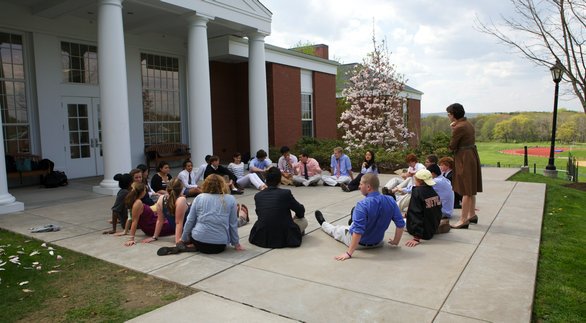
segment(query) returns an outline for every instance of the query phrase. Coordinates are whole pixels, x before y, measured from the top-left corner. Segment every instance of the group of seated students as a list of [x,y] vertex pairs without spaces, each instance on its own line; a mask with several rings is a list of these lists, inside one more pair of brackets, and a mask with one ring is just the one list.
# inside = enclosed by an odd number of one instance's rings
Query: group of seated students
[[[220,165],[219,156],[206,156],[206,162],[195,170],[190,159],[183,162],[183,170],[174,179],[170,174],[170,165],[164,160],[157,165],[156,172],[148,183],[149,170],[147,166],[142,164],[128,173],[115,175],[114,179],[118,181],[120,189],[112,209],[112,229],[104,232],[104,234],[127,235],[131,237],[123,244],[130,246],[136,244],[135,237],[137,229],[142,230],[147,237],[141,242],[148,243],[158,240],[159,236],[175,235],[175,247],[170,248],[166,247],[159,249],[158,254],[162,255],[186,251],[199,251],[203,253],[219,253],[225,249],[226,244],[232,244],[236,249],[240,250],[237,228],[249,222],[248,209],[245,205],[238,204],[232,194],[242,194],[242,188],[252,186],[260,190],[266,189],[264,173],[272,164],[264,150],[259,150],[256,157],[249,164],[250,173],[245,174],[244,167],[239,153],[234,154],[233,162],[227,167]],[[122,232],[116,232],[118,222],[124,228]],[[191,205],[187,201],[186,197],[196,197]]]
[[[129,247],[135,244],[136,229],[141,229],[147,237],[141,242],[148,243],[158,240],[159,236],[174,235],[175,246],[159,248],[157,254],[164,255],[187,251],[198,251],[204,253],[220,253],[229,243],[237,250],[241,250],[237,228],[249,222],[247,207],[237,203],[234,194],[242,194],[242,189],[251,186],[261,191],[254,196],[258,219],[252,228],[249,237],[251,243],[265,248],[299,247],[307,225],[304,206],[295,199],[290,190],[278,188],[279,184],[297,186],[316,186],[321,180],[325,186],[339,186],[345,192],[360,190],[365,197],[351,212],[350,226],[333,226],[326,222],[321,212],[316,211],[316,219],[324,231],[349,246],[349,251],[335,258],[339,260],[349,259],[356,249],[378,246],[382,243],[381,233],[385,232],[392,219],[398,227],[395,238],[388,243],[396,245],[400,239],[407,219],[406,229],[413,237],[406,246],[414,246],[438,233],[450,231],[449,217],[460,202],[454,196],[450,182],[453,161],[449,156],[438,160],[436,155],[429,155],[423,166],[412,153],[406,156],[408,167],[399,177],[393,178],[382,187],[382,194],[379,193],[378,171],[373,150],[366,150],[360,173],[354,176],[350,159],[339,146],[334,149],[330,162],[330,175],[323,174],[318,162],[303,151],[297,159],[285,145],[275,168],[264,150],[259,150],[250,162],[246,173],[241,154],[235,152],[232,162],[226,167],[221,164],[218,156],[206,156],[206,162],[195,170],[190,159],[183,162],[183,170],[174,179],[170,174],[170,164],[161,161],[148,184],[149,168],[145,165],[139,165],[128,173],[115,175],[120,187],[112,212],[112,229],[103,233],[130,236],[124,244]],[[368,213],[388,210],[387,214],[380,223],[368,224]],[[125,231],[116,233],[117,222]],[[191,206],[185,197],[195,197]]]

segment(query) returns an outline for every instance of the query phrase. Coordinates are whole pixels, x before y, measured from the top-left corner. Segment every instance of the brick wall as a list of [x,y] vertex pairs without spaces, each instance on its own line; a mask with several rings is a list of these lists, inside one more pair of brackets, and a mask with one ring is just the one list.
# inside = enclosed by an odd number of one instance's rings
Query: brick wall
[[269,145],[279,147],[284,145],[293,146],[301,136],[301,96],[300,69],[298,68],[277,64],[269,63],[267,67],[268,106],[269,122]]
[[[223,163],[231,162],[233,153],[237,151],[244,153],[248,152],[250,146],[249,141],[248,98],[248,68],[247,63],[232,64],[217,62],[210,62],[211,101],[212,111],[213,150],[210,154],[218,155]],[[198,160],[195,164],[200,164]]]
[[410,131],[414,133],[414,136],[409,139],[409,144],[413,147],[418,146],[421,136],[421,100],[409,99],[407,100],[408,118],[408,127]]
[[337,137],[336,122],[336,99],[335,94],[336,88],[335,83],[336,79],[335,75],[333,75],[317,72],[313,72],[314,100],[314,129],[316,138],[329,138],[333,139]]

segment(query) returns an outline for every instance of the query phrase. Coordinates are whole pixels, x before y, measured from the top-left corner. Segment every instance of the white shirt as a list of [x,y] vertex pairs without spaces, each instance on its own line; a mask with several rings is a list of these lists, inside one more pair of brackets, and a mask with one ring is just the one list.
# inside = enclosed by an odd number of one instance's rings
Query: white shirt
[[196,188],[198,187],[196,179],[197,176],[195,171],[193,169],[191,172],[191,182],[189,182],[189,177],[190,173],[186,170],[182,170],[177,176],[182,183],[184,188]]

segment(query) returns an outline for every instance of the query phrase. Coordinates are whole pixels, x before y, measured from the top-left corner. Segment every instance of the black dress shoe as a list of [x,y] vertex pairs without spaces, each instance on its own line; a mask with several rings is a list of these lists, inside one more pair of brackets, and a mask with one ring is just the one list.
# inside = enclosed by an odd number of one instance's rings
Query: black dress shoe
[[315,217],[319,224],[321,226],[324,221],[325,223],[325,219],[321,211],[317,210],[315,212]]
[[471,222],[469,223],[477,224],[478,222],[478,217],[479,216],[475,215],[467,221]]
[[465,225],[463,222],[463,224],[455,226],[449,226],[453,229],[468,229],[469,227],[469,223],[465,223]]

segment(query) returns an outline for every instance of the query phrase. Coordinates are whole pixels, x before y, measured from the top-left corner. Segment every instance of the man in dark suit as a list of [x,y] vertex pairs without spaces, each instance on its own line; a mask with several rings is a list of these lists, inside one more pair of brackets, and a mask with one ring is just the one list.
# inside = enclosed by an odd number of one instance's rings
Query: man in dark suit
[[[453,178],[453,174],[454,162],[453,158],[449,157],[444,157],[439,160],[439,166],[442,173],[441,175],[447,178],[450,182],[451,183]],[[454,209],[461,209],[461,204],[462,196],[454,191]]]
[[235,175],[227,168],[222,165],[220,165],[220,161],[219,157],[214,155],[209,158],[209,162],[205,170],[204,175],[204,180],[211,174],[216,174],[222,176],[227,179],[226,180],[231,190],[231,194],[242,194],[243,192],[236,187],[237,183],[237,179]]
[[[254,197],[258,219],[250,231],[249,242],[260,247],[269,248],[297,247],[301,245],[303,233],[308,224],[304,216],[305,210],[304,206],[297,201],[293,196],[290,190],[278,188],[281,178],[281,171],[276,167],[272,167],[267,170],[266,177],[266,182],[267,188],[257,193]],[[295,212],[295,216],[292,216],[291,211]]]

